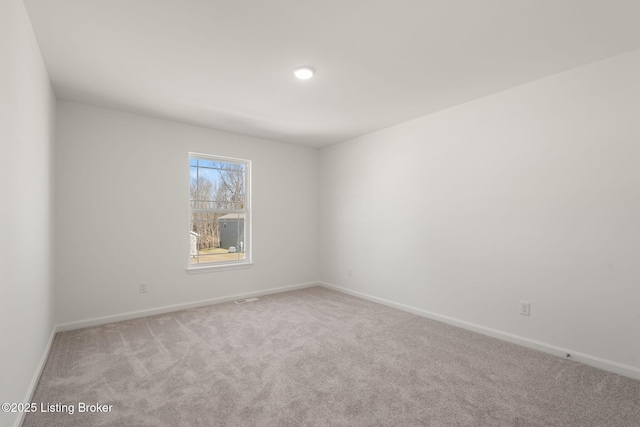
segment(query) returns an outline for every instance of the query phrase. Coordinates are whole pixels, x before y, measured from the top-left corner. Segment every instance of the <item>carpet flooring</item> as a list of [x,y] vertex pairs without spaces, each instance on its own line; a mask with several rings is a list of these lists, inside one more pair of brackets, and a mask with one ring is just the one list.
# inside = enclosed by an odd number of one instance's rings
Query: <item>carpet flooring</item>
[[[352,426],[640,426],[640,382],[575,362],[528,349],[320,287],[265,296],[247,304],[226,303],[60,333],[56,337],[33,400],[51,411],[28,413],[22,426]],[[111,405],[107,412],[86,412],[95,404]]]

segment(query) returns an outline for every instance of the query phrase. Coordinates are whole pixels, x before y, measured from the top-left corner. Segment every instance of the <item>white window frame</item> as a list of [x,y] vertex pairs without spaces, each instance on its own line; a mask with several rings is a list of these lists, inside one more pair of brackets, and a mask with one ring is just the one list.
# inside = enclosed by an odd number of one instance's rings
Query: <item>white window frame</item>
[[[188,208],[187,227],[185,227],[187,231],[187,273],[194,274],[225,270],[247,268],[253,265],[252,259],[251,224],[251,173],[252,169],[250,160],[193,152],[188,152],[187,167],[188,174],[187,191],[187,204]],[[191,162],[191,158],[196,158],[221,162],[241,164],[245,165],[245,200],[243,209],[227,210],[224,212],[243,214],[245,215],[244,231],[244,259],[238,260],[217,261],[208,263],[194,264],[191,263],[191,215],[194,209],[191,207],[190,192],[191,178],[190,174]]]

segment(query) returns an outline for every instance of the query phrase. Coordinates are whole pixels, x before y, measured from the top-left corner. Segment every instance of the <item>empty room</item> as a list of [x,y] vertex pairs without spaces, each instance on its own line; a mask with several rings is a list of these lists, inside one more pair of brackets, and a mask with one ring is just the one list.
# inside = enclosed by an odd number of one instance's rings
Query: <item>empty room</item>
[[640,426],[640,2],[625,0],[345,0],[341,1],[275,0],[0,0],[0,404],[1,426]]

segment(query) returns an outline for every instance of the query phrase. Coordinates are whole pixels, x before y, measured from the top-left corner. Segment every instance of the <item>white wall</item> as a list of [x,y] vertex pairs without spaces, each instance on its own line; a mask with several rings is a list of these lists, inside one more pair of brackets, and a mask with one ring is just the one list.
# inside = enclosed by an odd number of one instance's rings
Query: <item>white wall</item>
[[[52,164],[51,157],[54,133],[54,97],[40,53],[22,2],[18,0],[3,0],[0,5],[0,273],[0,402],[19,402],[24,401],[51,334],[53,326],[53,302],[51,249],[52,241]],[[0,413],[0,425],[9,425],[17,419],[17,414]]]
[[[74,103],[58,102],[57,107],[56,188],[56,252],[57,322],[65,323],[227,296],[316,281],[318,277],[319,231],[318,201],[319,153],[315,149],[265,140]],[[188,275],[186,269],[188,242],[188,151],[253,160],[253,268]],[[138,282],[148,282],[149,292],[141,295],[138,290]]]
[[[640,368],[640,64],[640,50],[556,75],[327,148],[321,151],[321,179],[322,278],[330,284],[411,307],[635,368]],[[531,318],[518,315],[519,300],[531,302]]]

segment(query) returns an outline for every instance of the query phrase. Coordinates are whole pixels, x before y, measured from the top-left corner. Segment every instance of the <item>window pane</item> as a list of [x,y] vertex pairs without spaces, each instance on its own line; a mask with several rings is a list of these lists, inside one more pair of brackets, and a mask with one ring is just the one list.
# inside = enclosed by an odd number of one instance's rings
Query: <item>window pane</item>
[[245,244],[244,229],[245,221],[244,214],[229,214],[196,212],[191,214],[190,233],[190,264],[196,264],[245,259]]
[[196,159],[195,165],[191,158],[190,175],[190,208],[195,209],[220,209],[241,210],[245,208],[246,189],[245,184],[245,165],[236,163],[218,162],[211,160]]
[[208,264],[250,260],[250,252],[246,245],[250,228],[246,222],[249,210],[247,188],[247,177],[250,166],[249,161],[219,158],[212,156],[190,154],[189,161],[190,195],[190,243],[189,264],[193,266],[201,264]]

